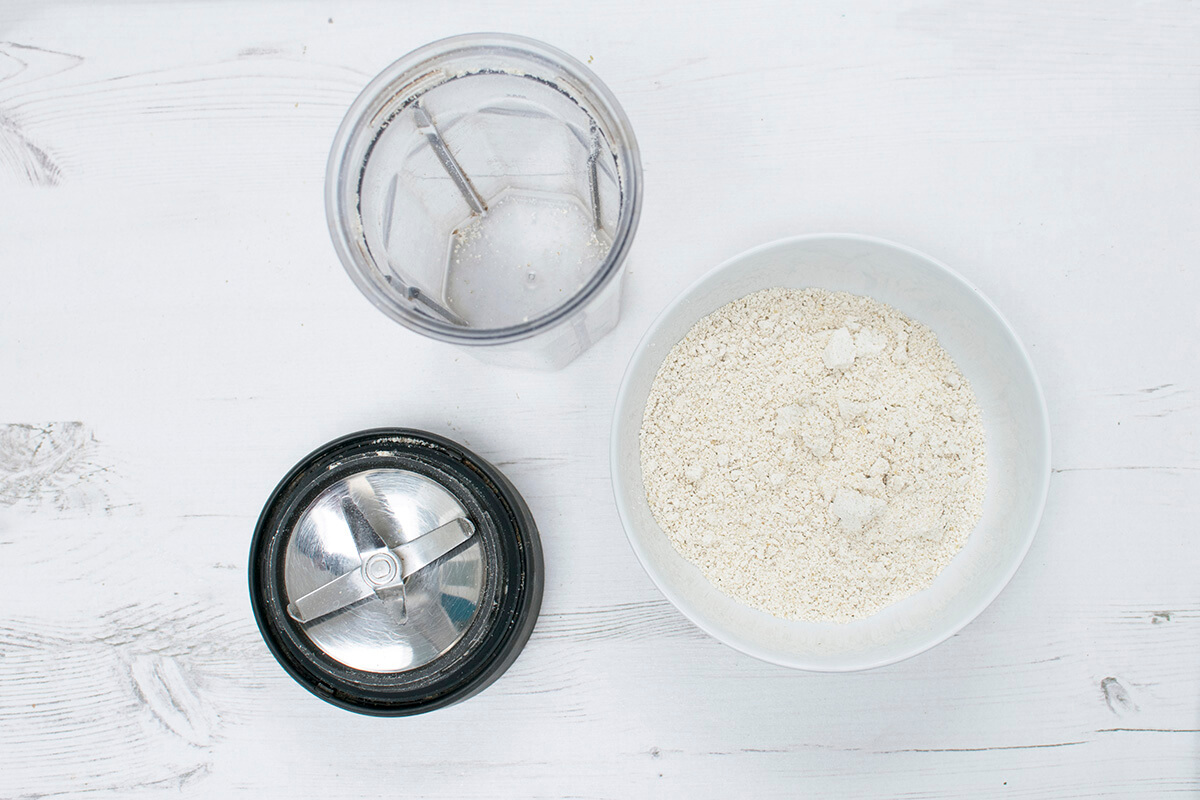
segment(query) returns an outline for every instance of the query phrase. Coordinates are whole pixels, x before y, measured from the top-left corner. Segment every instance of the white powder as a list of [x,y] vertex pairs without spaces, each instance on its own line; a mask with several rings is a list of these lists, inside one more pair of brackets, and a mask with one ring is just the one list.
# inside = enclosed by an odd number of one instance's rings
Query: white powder
[[674,546],[723,592],[748,605],[783,618],[845,622],[865,617],[928,586],[961,548],[981,515],[986,481],[984,437],[980,413],[970,386],[929,329],[872,298],[817,290],[770,289],[734,301],[699,321],[668,354],[650,391],[640,435],[642,471],[650,508]]

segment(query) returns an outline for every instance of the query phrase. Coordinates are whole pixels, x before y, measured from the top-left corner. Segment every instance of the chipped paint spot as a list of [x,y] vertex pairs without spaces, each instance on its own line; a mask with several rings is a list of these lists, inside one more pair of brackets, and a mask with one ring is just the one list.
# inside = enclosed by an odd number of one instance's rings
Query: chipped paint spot
[[[35,186],[55,186],[62,182],[63,173],[58,161],[42,146],[34,142],[21,121],[0,109],[0,173],[6,168],[17,178],[28,182]],[[10,42],[0,42],[0,81],[10,99],[19,97],[21,90],[35,86],[41,80],[76,67],[84,60],[81,56]]]
[[260,46],[256,47],[248,47],[243,49],[238,52],[238,57],[274,56],[283,54],[283,50],[279,48],[266,46]]
[[83,508],[108,501],[106,487],[111,469],[97,461],[98,444],[89,427],[78,421],[36,424],[0,424],[0,506],[12,506],[23,503],[36,506],[49,504],[60,510]]
[[0,113],[0,164],[6,164],[13,173],[23,178],[35,186],[56,186],[61,182],[62,172],[60,167],[47,151],[30,140],[23,130],[15,121]]
[[174,658],[151,655],[142,655],[135,658],[129,666],[136,695],[158,720],[170,730],[194,746],[205,747],[212,743],[217,722],[216,714],[201,698],[192,683]]
[[1109,676],[1100,681],[1100,687],[1106,703],[1110,711],[1118,716],[1122,716],[1128,713],[1137,711],[1138,707],[1131,698],[1126,688],[1114,677]]
[[243,615],[198,608],[194,596],[168,605],[134,605],[106,610],[87,608],[70,618],[3,616],[0,620],[0,717],[3,741],[0,798],[72,795],[83,785],[98,796],[129,797],[142,788],[177,789],[203,780],[210,773],[214,748],[222,741],[226,712],[235,714],[253,706],[269,680],[275,679],[253,625]]

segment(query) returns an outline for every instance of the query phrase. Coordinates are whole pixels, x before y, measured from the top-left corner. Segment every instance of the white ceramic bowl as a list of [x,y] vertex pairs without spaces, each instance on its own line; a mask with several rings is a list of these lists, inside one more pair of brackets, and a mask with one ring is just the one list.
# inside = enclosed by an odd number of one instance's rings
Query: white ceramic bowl
[[[769,662],[816,671],[851,671],[893,663],[933,647],[965,626],[996,597],[1015,572],[1035,535],[1046,497],[1050,472],[1050,435],[1044,399],[1031,363],[1014,331],[995,308],[975,287],[944,265],[908,247],[865,236],[826,234],[794,237],[766,244],[728,260],[688,288],[662,312],[640,343],[627,370],[617,400],[611,439],[611,463],[616,504],[630,543],[645,569],[666,597],[700,628],[732,647]],[[982,518],[963,549],[929,588],[870,617],[846,624],[787,621],[755,610],[721,593],[690,563],[678,554],[652,516],[644,491],[639,459],[639,431],[650,387],[666,354],[699,319],[727,303],[755,291],[773,287],[820,288],[869,296],[891,305],[932,329],[971,384],[982,410],[987,443],[988,486]]]

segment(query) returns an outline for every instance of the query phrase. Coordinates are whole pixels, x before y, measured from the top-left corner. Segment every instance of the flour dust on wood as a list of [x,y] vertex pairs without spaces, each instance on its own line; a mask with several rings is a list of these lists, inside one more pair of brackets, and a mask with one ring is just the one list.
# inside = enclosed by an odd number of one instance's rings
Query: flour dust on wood
[[964,544],[981,515],[986,482],[985,445],[981,415],[970,386],[931,330],[872,298],[820,290],[769,289],[734,301],[699,321],[668,354],[651,388],[640,434],[641,467],[650,508],[676,549],[724,593],[747,605],[786,619],[845,622],[863,618],[929,586]]

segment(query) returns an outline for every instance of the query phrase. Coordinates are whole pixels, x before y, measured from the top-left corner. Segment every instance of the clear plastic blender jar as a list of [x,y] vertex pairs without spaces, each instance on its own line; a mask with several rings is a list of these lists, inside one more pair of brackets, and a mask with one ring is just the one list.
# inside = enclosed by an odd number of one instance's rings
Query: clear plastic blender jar
[[534,40],[502,34],[475,34],[441,40],[408,54],[375,78],[353,103],[335,139],[327,172],[326,203],[330,231],[339,257],[360,290],[385,314],[408,328],[441,341],[468,347],[472,355],[489,363],[541,369],[560,369],[615,326],[619,314],[620,280],[641,210],[641,166],[633,131],[615,98],[590,70],[565,53]]

